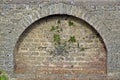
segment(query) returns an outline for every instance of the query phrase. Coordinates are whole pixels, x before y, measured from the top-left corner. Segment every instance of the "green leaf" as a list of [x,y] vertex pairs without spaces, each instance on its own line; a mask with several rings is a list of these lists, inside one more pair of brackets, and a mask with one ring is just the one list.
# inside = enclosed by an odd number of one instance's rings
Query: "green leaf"
[[56,26],[56,29],[59,29],[59,26]]
[[60,39],[61,41],[60,36],[59,34],[54,34],[53,39],[54,37],[54,42],[59,43],[60,43]]
[[57,23],[60,24],[61,22],[62,21],[58,20]]
[[50,30],[50,31],[54,31],[55,29],[55,27],[53,25]]
[[67,41],[72,42],[76,42],[76,40],[75,36],[70,36],[70,39]]
[[7,76],[5,75],[1,75],[0,78],[0,80],[9,80]]
[[69,20],[68,23],[69,26],[74,26],[74,23],[73,22]]

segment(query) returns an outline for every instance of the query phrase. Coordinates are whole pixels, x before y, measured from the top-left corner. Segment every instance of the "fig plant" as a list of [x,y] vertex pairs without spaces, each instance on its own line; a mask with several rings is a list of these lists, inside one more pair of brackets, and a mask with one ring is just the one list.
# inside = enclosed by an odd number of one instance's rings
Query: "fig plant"
[[[78,44],[79,46],[79,41],[78,43],[76,39],[75,35],[69,36],[69,39],[65,41],[60,37],[62,36],[61,33],[63,31],[63,27],[61,27],[60,23],[61,25],[61,21],[59,19],[57,22],[57,26],[51,26],[51,27],[50,31],[53,32],[53,38],[54,46],[54,50],[49,53],[55,55],[53,56],[60,55],[64,56],[69,53],[69,51],[72,46],[71,47],[72,44],[77,42]],[[74,22],[73,22],[69,20],[68,22],[68,26],[72,26],[70,27],[74,26]],[[84,48],[77,47],[80,49],[82,50],[80,51],[84,51]]]

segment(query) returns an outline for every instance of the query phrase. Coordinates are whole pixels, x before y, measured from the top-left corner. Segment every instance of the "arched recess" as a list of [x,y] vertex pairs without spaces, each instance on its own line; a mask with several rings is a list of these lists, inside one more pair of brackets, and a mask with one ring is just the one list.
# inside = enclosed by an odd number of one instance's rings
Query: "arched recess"
[[[15,64],[14,69],[15,67],[15,72],[19,74],[30,74],[30,72],[35,73],[35,75],[39,74],[43,74],[42,73],[38,73],[41,72],[46,73],[47,71],[47,75],[50,73],[49,77],[50,76],[53,74],[69,74],[67,75],[75,74],[79,75],[80,74],[106,74],[107,72],[107,51],[104,42],[102,38],[96,30],[89,24],[83,20],[74,16],[68,15],[64,15],[61,14],[57,15],[51,15],[44,17],[39,20],[38,20],[32,24],[27,28],[24,31],[19,38],[16,44],[14,58]],[[64,43],[68,46],[63,47]],[[52,69],[53,71],[48,70],[48,69]],[[57,32],[55,31],[58,30]],[[46,60],[45,62],[43,61]],[[56,71],[54,70],[57,69]],[[61,63],[60,61],[61,59]],[[77,68],[77,72],[76,70]]]
[[[38,20],[44,17],[52,15],[60,14],[61,15],[65,15],[63,14],[69,15],[82,19],[84,21],[85,21],[93,27],[100,35],[103,39],[103,40],[105,43],[103,44],[107,45],[107,43],[105,39],[106,35],[109,34],[109,30],[106,26],[102,21],[102,20],[98,18],[98,17],[93,14],[89,14],[89,12],[86,12],[88,11],[83,8],[85,7],[78,5],[80,6],[70,4],[62,3],[63,2],[59,3],[49,4],[39,7],[41,8],[38,8],[38,10],[32,12],[34,13],[29,13],[29,15],[23,15],[23,17],[18,24],[20,28],[18,28],[19,34],[17,38],[21,37],[20,36],[24,31],[26,29],[33,23]],[[109,46],[106,46],[106,47],[109,52],[109,49],[107,47]]]

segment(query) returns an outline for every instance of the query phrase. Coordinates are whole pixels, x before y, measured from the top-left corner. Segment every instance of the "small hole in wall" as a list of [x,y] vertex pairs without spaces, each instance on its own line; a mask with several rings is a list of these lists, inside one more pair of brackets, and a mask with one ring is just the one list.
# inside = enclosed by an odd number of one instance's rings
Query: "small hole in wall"
[[71,68],[75,67],[73,66],[75,65],[71,65]]
[[8,32],[11,33],[11,31]]

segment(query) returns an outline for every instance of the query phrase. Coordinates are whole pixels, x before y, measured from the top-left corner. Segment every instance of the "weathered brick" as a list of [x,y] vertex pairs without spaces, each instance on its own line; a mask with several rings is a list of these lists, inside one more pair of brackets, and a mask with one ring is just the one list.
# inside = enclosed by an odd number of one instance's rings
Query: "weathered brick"
[[[60,69],[61,68],[68,69],[77,67],[81,70],[81,66],[85,68],[86,68],[86,72],[83,71],[83,73],[90,73],[88,74],[95,73],[106,74],[106,71],[111,74],[115,76],[119,76],[120,67],[118,56],[119,52],[120,52],[119,41],[120,37],[119,36],[119,29],[120,31],[119,24],[119,11],[120,9],[118,1],[112,0],[108,1],[100,0],[101,1],[91,0],[93,1],[88,0],[84,2],[83,0],[72,0],[74,1],[68,0],[34,0],[36,1],[28,0],[18,0],[4,0],[0,1],[0,63],[0,67],[4,68],[5,70],[9,70],[9,73],[15,73],[12,71],[19,70],[21,70],[23,74],[26,78],[22,78],[22,76],[16,74],[15,77],[21,77],[20,80],[81,80],[81,77],[75,76],[70,79],[68,77],[70,76],[64,76],[60,77],[59,74],[52,74],[48,76],[46,75],[42,76],[44,74],[44,73],[39,74],[42,75],[36,78],[32,76],[28,78],[28,74],[23,71],[27,68],[29,72],[33,74],[32,72],[36,70],[36,65],[38,69],[41,68],[55,67]],[[55,48],[53,39],[52,35],[54,34],[50,31],[52,25],[57,25],[57,21],[59,18],[63,20],[61,21],[61,25],[64,29],[62,33],[61,32],[61,37],[64,41],[63,42],[69,39],[69,35],[70,36],[76,35],[75,36],[80,45],[80,48],[86,48],[84,49],[79,49],[75,46],[78,44],[69,45],[72,46],[69,51],[68,49],[69,54],[63,54],[65,58],[54,56],[53,58],[52,50],[56,49]],[[82,80],[89,80],[89,79],[94,80],[103,80],[103,77],[94,76],[90,77],[88,75]],[[72,26],[68,28],[66,25],[68,24],[68,20],[72,20],[75,24],[74,28]],[[73,16],[72,19],[69,19],[70,16],[63,16],[61,15],[57,16],[53,14],[66,14],[78,17],[76,18],[76,20]],[[20,64],[20,68],[14,69],[14,63],[12,62],[16,62],[15,65]],[[42,65],[44,61],[49,63],[47,64]],[[111,80],[117,79],[115,78],[107,78]],[[45,20],[42,18],[46,16],[48,16]],[[91,71],[94,67],[96,70],[95,71]],[[52,16],[52,18],[48,15],[54,15],[55,17]],[[98,70],[101,69],[101,71],[97,73],[97,71]],[[77,22],[77,18],[81,19]],[[72,56],[70,58],[66,57],[68,56]],[[90,25],[86,24],[87,21]],[[12,65],[9,68],[8,65]],[[34,66],[34,69],[30,68]],[[36,72],[35,75],[39,75]],[[54,60],[56,63],[53,64]],[[16,44],[17,40],[19,42]],[[15,46],[17,48],[14,50]],[[17,4],[17,3],[21,3],[22,4]],[[18,72],[21,74],[21,72],[19,71]],[[21,67],[22,63],[23,67]],[[28,65],[24,67],[24,65]],[[59,63],[62,62],[63,60],[63,63]],[[79,70],[78,72],[75,73],[79,73]],[[98,34],[99,32],[100,36]],[[105,48],[106,45],[106,50]],[[14,55],[12,54],[15,53]]]
[[[69,36],[75,35],[76,38],[78,42],[72,43],[66,43],[67,46],[68,44],[68,48],[65,47],[66,50],[70,52],[68,53],[66,53],[61,56],[61,55],[54,54],[54,52],[53,50],[58,46],[55,46],[54,40],[52,36],[53,36],[55,32],[52,33],[50,29],[51,29],[51,26],[56,25],[57,25],[57,20],[56,18],[52,18],[50,22],[44,22],[43,21],[44,25],[39,24],[35,25],[32,26],[30,31],[29,32],[27,31],[25,32],[27,35],[23,37],[20,37],[24,40],[19,44],[18,50],[19,54],[16,54],[19,61],[17,62],[16,60],[16,66],[19,66],[15,69],[19,74],[20,72],[26,74],[22,71],[24,70],[28,67],[31,72],[36,71],[35,74],[41,74],[39,75],[46,74],[52,74],[50,75],[58,74],[57,76],[49,77],[51,79],[56,79],[60,75],[65,74],[67,75],[72,74],[76,75],[77,74],[106,74],[106,60],[105,62],[106,56],[106,52],[103,46],[105,44],[101,43],[101,42],[98,35],[96,35],[96,32],[92,31],[92,30],[81,23],[77,23],[73,18],[68,18],[68,21],[66,20],[64,20],[64,18],[57,17],[61,20],[61,25],[66,27],[63,27],[63,31],[61,34],[60,32],[61,40],[63,39],[65,42],[68,38],[69,41]],[[75,26],[71,27],[67,26],[70,24],[68,22],[69,20],[73,20]],[[63,78],[61,79],[68,79],[68,77],[62,76]],[[26,67],[22,66],[24,62],[27,66]],[[25,59],[22,61],[20,63],[20,59]],[[77,33],[73,30],[77,30],[78,33]],[[87,34],[82,35],[80,34],[85,33]],[[79,25],[81,25],[81,27],[80,29]],[[101,54],[100,58],[99,60],[99,56]],[[31,36],[32,36],[34,37],[28,37]],[[42,78],[42,75],[41,77],[38,78]],[[40,27],[43,26],[43,28]],[[73,78],[76,79],[76,77]],[[84,28],[82,28],[83,27],[84,25]],[[34,34],[35,36],[32,35]],[[17,63],[19,62],[20,64]],[[78,34],[79,32],[79,36]],[[81,41],[82,39],[82,43]],[[21,66],[22,68],[21,70]],[[25,58],[22,58],[23,57]],[[96,61],[97,60],[99,61]],[[90,62],[91,61],[93,62]]]

